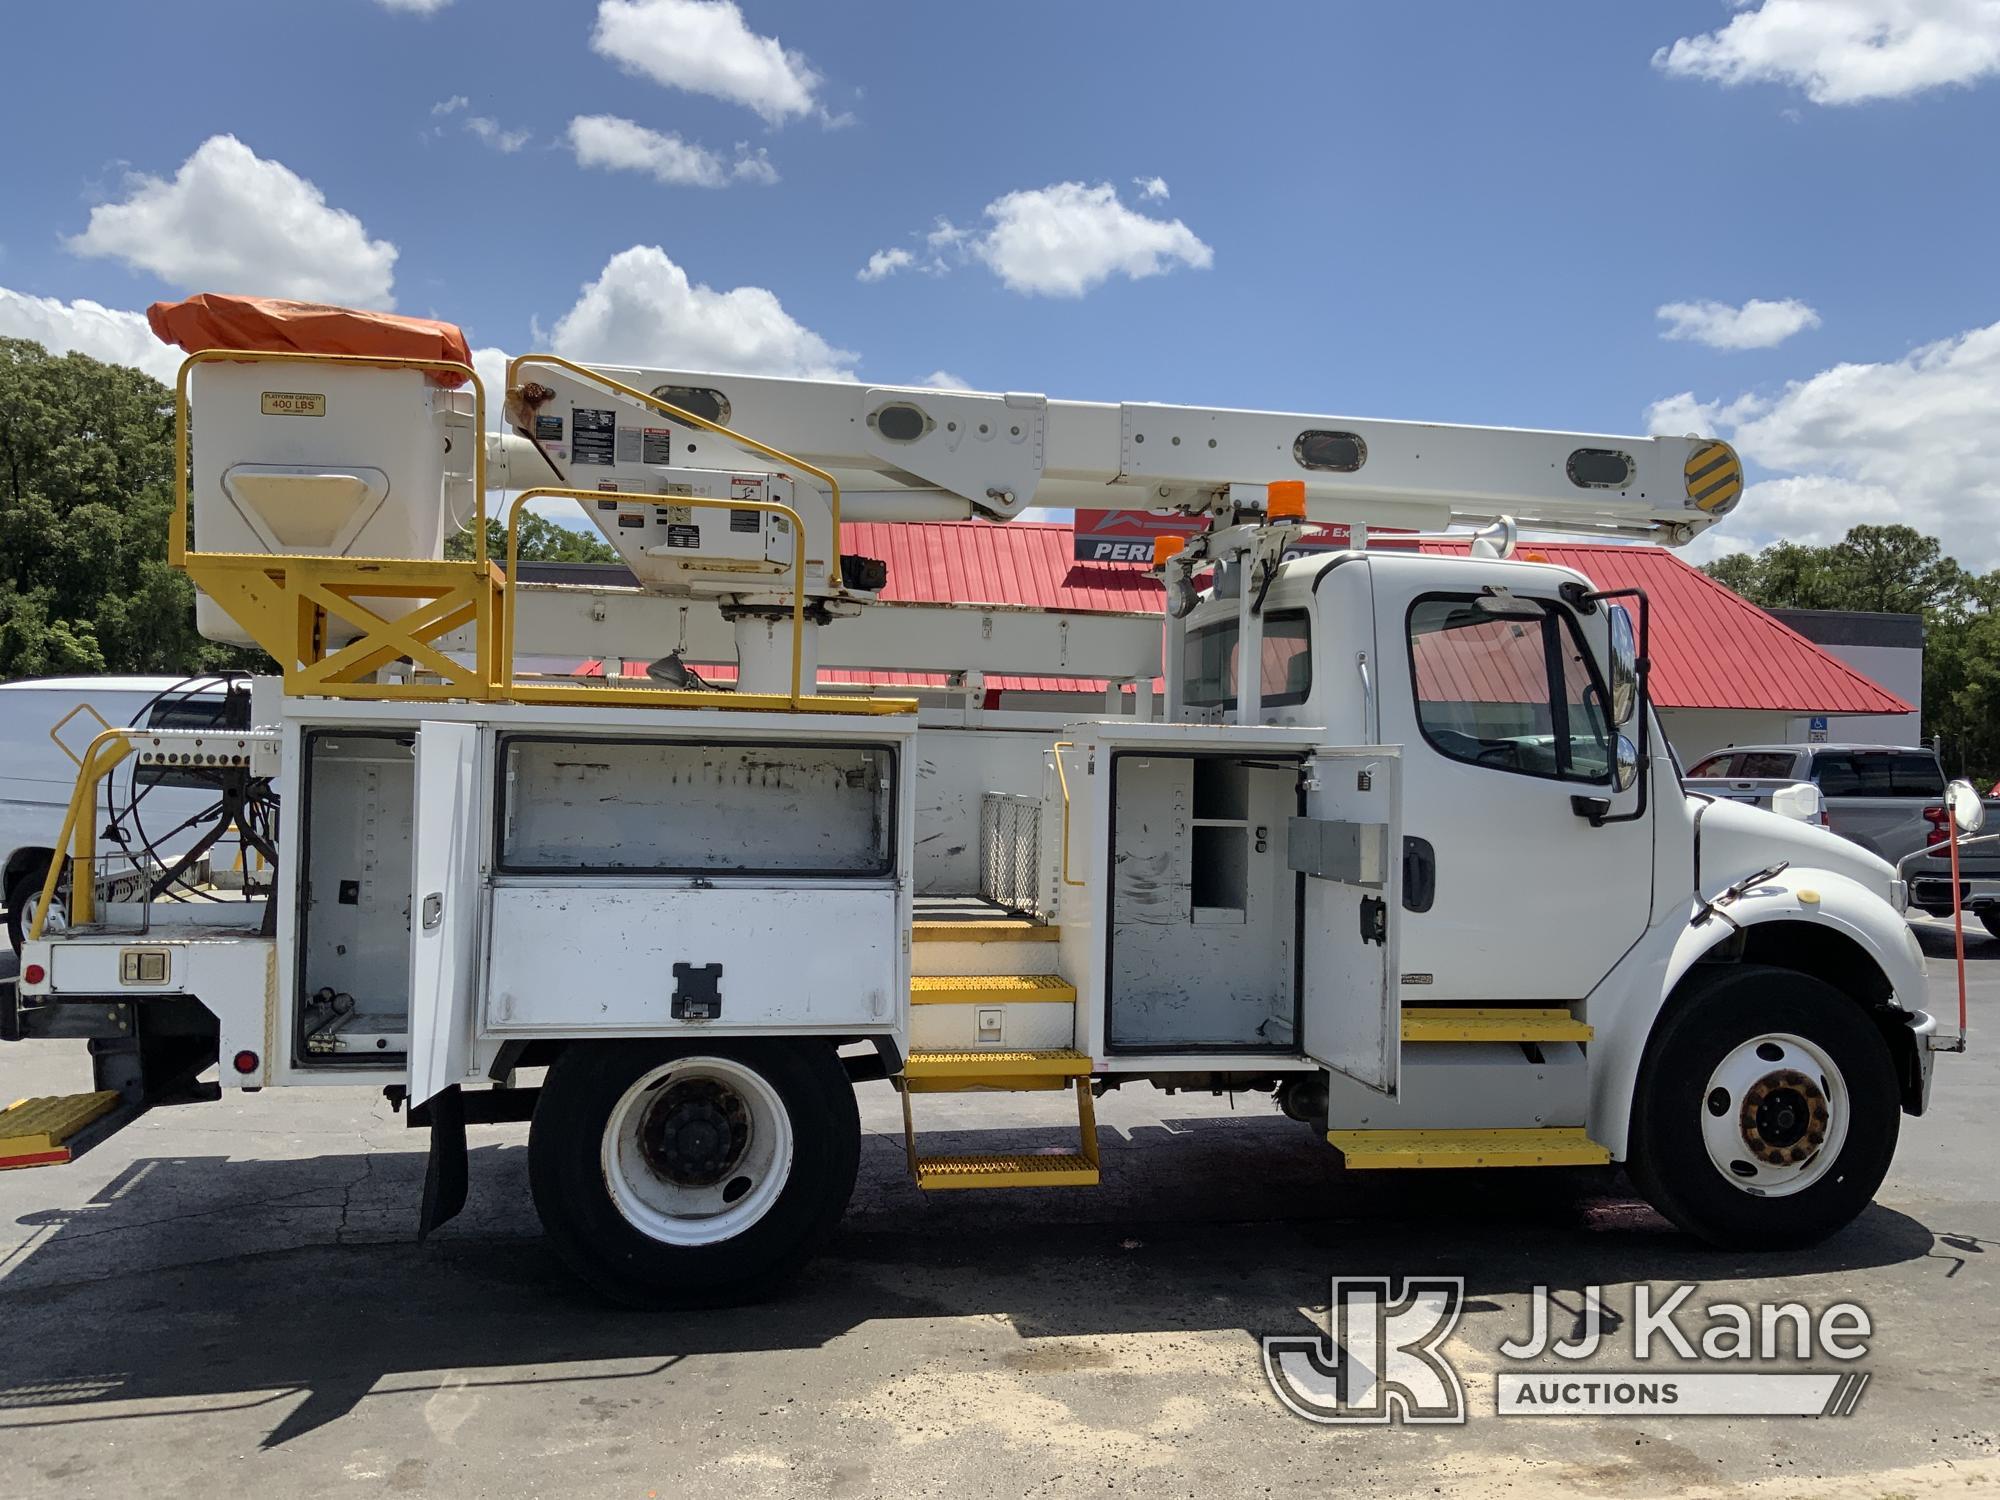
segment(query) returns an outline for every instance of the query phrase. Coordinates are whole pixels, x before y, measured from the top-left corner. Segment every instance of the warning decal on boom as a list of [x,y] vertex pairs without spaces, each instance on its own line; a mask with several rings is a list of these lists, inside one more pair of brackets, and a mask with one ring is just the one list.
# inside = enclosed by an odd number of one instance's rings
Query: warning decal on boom
[[1715,514],[1726,512],[1742,491],[1742,467],[1737,455],[1726,443],[1714,442],[1699,447],[1686,461],[1685,472],[1688,496],[1700,510]]

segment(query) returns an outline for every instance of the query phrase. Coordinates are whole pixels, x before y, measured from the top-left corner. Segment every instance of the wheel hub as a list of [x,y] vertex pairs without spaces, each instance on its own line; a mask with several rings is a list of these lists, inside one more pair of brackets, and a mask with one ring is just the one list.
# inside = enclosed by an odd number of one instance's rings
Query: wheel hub
[[711,1080],[693,1080],[669,1086],[649,1112],[639,1138],[646,1162],[669,1181],[683,1186],[704,1187],[719,1183],[741,1158],[749,1133],[749,1116],[739,1097]]
[[1745,1092],[1738,1120],[1745,1147],[1758,1160],[1774,1165],[1802,1163],[1820,1149],[1825,1140],[1830,1117],[1827,1099],[1816,1082],[1801,1072],[1785,1068],[1766,1075]]

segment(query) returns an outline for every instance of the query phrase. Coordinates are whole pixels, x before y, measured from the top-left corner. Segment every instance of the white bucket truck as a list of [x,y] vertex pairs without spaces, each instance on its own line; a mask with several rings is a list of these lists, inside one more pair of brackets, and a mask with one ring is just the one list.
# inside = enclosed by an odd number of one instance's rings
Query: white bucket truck
[[[229,904],[100,903],[73,877],[66,925],[28,941],[8,1035],[92,1037],[98,1090],[0,1115],[0,1150],[58,1162],[151,1107],[241,1089],[335,1083],[389,1090],[432,1135],[422,1231],[463,1203],[468,1125],[528,1119],[533,1194],[562,1258],[602,1293],[640,1305],[751,1298],[801,1263],[843,1211],[858,1165],[857,1081],[886,1078],[904,1097],[912,1175],[925,1190],[1092,1185],[1099,1176],[1092,1098],[1124,1083],[1266,1093],[1361,1170],[1623,1164],[1670,1219],[1723,1246],[1795,1246],[1848,1223],[1884,1178],[1902,1114],[1925,1109],[1938,1037],[1894,870],[1802,822],[1685,793],[1646,703],[1646,604],[1515,549],[1515,525],[1681,543],[1733,506],[1743,478],[1726,444],[1330,418],[515,361],[504,394],[482,392],[449,328],[436,358],[202,345],[183,372],[181,425],[194,431],[191,572],[219,635],[263,644],[284,671],[259,685],[250,732],[106,734],[81,773],[70,863],[95,860],[89,786],[119,757],[201,766],[253,803],[284,787],[268,882]],[[1029,506],[1178,509],[1208,528],[1160,560],[1168,618],[882,603],[882,564],[840,552],[843,521],[1011,517]],[[578,585],[523,584],[509,558],[444,560],[435,542],[492,493],[581,505],[635,576]],[[819,685],[861,667],[961,674],[1013,670],[1141,684],[1125,711],[1083,723],[981,709],[977,692],[915,700]],[[922,1150],[923,1094],[968,1089],[1045,1091],[1080,1127],[1073,1150],[945,1157]],[[643,686],[523,673],[527,657],[653,661]],[[1438,532],[1475,525],[1470,552],[1366,549],[1366,527]],[[1285,559],[1306,520],[1349,523],[1351,550]],[[490,398],[508,428],[475,442]]]

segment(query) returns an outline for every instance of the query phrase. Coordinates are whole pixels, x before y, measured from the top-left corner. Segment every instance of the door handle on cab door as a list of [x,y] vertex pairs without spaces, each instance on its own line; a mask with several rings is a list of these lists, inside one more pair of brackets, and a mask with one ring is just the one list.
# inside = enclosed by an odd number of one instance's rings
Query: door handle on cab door
[[1434,848],[1428,840],[1406,835],[1403,841],[1402,904],[1405,910],[1420,913],[1428,911],[1434,903],[1436,884],[1436,862]]
[[1611,802],[1610,798],[1579,795],[1572,795],[1570,799],[1572,810],[1576,815],[1587,819],[1594,828],[1600,826],[1611,811]]
[[423,930],[428,931],[435,930],[442,922],[442,892],[432,892],[423,898],[421,910],[421,921]]

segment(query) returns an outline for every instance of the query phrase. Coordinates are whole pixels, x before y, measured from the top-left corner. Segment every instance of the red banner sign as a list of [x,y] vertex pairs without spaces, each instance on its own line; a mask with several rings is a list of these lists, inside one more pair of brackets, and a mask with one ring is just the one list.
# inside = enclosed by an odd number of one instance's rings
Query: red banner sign
[[[1206,529],[1207,520],[1177,513],[1140,510],[1076,511],[1073,556],[1076,562],[1111,563],[1151,563],[1154,538],[1162,536],[1192,537]],[[1345,524],[1315,523],[1300,527],[1298,537],[1285,549],[1288,556],[1343,550],[1351,545],[1351,529]],[[1370,543],[1390,537],[1409,534],[1380,527],[1369,531]]]

